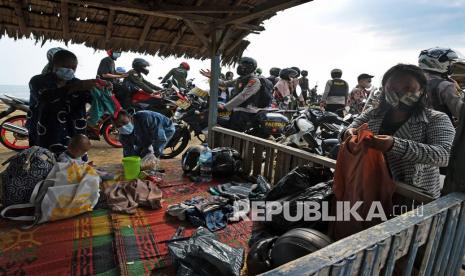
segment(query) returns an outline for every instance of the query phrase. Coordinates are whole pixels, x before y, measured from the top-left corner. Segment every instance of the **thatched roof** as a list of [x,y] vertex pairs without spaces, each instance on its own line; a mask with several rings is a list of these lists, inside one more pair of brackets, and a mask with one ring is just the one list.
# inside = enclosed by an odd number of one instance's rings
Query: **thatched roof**
[[240,57],[250,42],[243,39],[250,33],[263,31],[262,22],[271,17],[278,11],[312,1],[313,0],[293,0],[289,1],[273,0],[128,0],[91,0],[87,1],[75,0],[57,0],[53,1],[37,0],[0,0],[0,37],[4,35],[15,38],[31,37],[37,40],[62,40],[66,42],[83,43],[87,46],[97,49],[111,48],[163,56],[172,56],[204,59],[212,56],[214,49],[222,55],[223,62],[229,63]]

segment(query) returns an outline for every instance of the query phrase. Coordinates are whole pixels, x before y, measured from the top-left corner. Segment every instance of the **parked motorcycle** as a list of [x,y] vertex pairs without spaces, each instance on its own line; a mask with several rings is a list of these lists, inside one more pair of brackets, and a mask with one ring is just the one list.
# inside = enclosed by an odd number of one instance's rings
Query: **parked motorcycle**
[[[188,100],[185,106],[177,108],[174,119],[188,125],[189,132],[193,133],[202,142],[206,140],[208,123],[208,92],[200,89],[193,89],[187,94]],[[271,138],[269,137],[277,138],[281,136],[285,127],[289,124],[289,119],[280,113],[280,111],[276,109],[264,109],[258,112],[256,120],[249,122],[250,123],[245,133],[258,137],[266,139]],[[218,112],[218,124],[227,128],[231,112],[224,110]]]
[[[0,141],[3,145],[9,149],[18,151],[23,150],[29,148],[28,132],[25,126],[27,118],[26,114],[21,114],[12,116],[4,120],[0,125]],[[8,106],[8,109],[0,112],[0,119],[2,119],[13,113],[17,111],[21,111],[25,113],[29,112],[29,101],[15,97],[5,94],[4,96],[0,96],[0,100],[6,105]]]
[[278,142],[313,153],[324,156],[330,157],[335,159],[337,154],[337,150],[339,143],[338,136],[341,130],[349,124],[335,114],[335,113],[323,111],[317,108],[311,108],[300,111],[294,115],[292,121],[286,129],[284,135],[286,136]]

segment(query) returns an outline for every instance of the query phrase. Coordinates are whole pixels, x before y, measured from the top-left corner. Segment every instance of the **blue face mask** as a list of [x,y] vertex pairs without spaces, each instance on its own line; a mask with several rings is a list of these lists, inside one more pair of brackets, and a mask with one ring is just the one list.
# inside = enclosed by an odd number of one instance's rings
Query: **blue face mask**
[[71,80],[75,77],[74,73],[75,74],[74,70],[72,69],[60,67],[56,69],[55,73],[58,78],[67,81]]
[[121,53],[119,52],[114,52],[112,55],[113,59],[115,59],[115,60],[121,56]]
[[127,135],[132,134],[132,133],[134,129],[134,127],[132,123],[129,123],[119,128],[119,130],[120,134]]

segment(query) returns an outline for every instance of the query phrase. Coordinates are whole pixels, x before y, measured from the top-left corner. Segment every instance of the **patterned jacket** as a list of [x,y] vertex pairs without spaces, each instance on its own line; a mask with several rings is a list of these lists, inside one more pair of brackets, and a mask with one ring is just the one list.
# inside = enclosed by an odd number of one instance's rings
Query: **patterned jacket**
[[[455,135],[455,130],[450,120],[446,114],[426,108],[423,112],[411,116],[407,122],[402,125],[394,135],[394,144],[392,149],[388,152],[385,155],[393,180],[413,186],[421,192],[427,193],[435,198],[439,198],[441,189],[439,167],[447,167],[453,140]],[[349,128],[359,128],[363,123],[368,123],[369,128],[375,135],[379,133],[385,113],[373,109],[369,109],[356,118]]]

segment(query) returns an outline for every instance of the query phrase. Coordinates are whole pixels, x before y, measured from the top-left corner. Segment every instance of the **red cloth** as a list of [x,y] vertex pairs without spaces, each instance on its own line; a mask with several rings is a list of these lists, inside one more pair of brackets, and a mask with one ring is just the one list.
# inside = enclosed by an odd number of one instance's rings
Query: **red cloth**
[[[382,152],[367,147],[363,142],[366,138],[373,137],[373,133],[369,130],[367,124],[363,124],[358,130],[358,135],[354,136],[341,145],[336,165],[333,188],[336,201],[349,201],[351,207],[358,201],[364,201],[357,212],[363,219],[365,219],[374,201],[380,202],[387,217],[392,213],[392,199],[395,189],[395,184],[391,177]],[[380,220],[359,222],[351,217],[351,221],[337,221],[332,224],[332,234],[335,239],[340,239],[348,236],[370,227],[380,222]],[[376,214],[380,211],[376,209]]]

